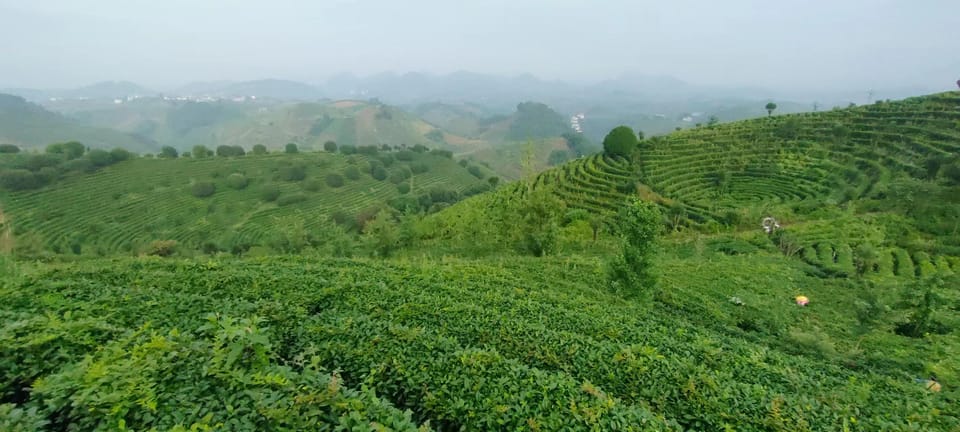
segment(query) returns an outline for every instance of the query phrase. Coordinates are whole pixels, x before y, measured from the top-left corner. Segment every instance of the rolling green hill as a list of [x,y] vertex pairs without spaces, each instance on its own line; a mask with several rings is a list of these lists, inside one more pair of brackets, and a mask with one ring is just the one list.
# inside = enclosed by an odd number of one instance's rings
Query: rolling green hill
[[[641,141],[630,156],[588,155],[446,207],[450,202],[493,185],[480,165],[454,162],[449,152],[387,151],[394,162],[373,163],[387,180],[376,180],[369,164],[377,155],[308,153],[167,160],[141,158],[115,163],[89,175],[71,174],[40,190],[0,194],[0,429],[312,430],[326,427],[361,430],[533,430],[954,431],[960,427],[955,407],[960,398],[960,290],[960,93],[954,92],[819,113],[779,116],[697,128]],[[615,272],[634,262],[652,277],[628,286]],[[371,210],[386,203],[409,211],[404,216]],[[781,226],[769,234],[760,227],[764,217],[775,217]],[[358,239],[345,233],[342,225],[365,225]],[[330,173],[342,174],[343,186],[328,183]],[[169,239],[191,248],[173,251]]]
[[138,135],[186,151],[197,145],[212,147],[220,145],[239,145],[248,149],[259,143],[273,149],[280,149],[288,143],[293,142],[306,149],[321,149],[325,141],[332,140],[342,145],[364,146],[369,145],[413,146],[418,144],[460,151],[455,139],[453,144],[447,144],[439,136],[433,140],[427,136],[434,128],[412,115],[394,107],[376,103],[356,101],[281,103],[254,101],[238,102],[229,101],[201,102],[166,100],[159,98],[142,98],[120,104],[91,101],[65,101],[54,106],[83,122]]
[[[796,255],[830,273],[850,274],[864,255],[882,262],[869,270],[874,273],[922,275],[921,268],[942,267],[949,261],[945,256],[960,256],[960,195],[956,192],[960,179],[960,126],[960,94],[954,92],[826,112],[778,116],[687,130],[642,141],[634,162],[598,155],[574,161],[539,174],[529,182],[534,189],[548,188],[568,206],[611,218],[629,195],[637,195],[660,204],[672,229],[714,232],[726,226],[738,229],[758,229],[761,219],[771,215],[787,228]],[[448,211],[449,223],[469,226],[483,223],[464,216],[474,212],[469,201]],[[525,190],[527,182],[497,192],[504,197]],[[495,199],[481,196],[472,202]]]
[[160,145],[154,141],[109,129],[100,127],[93,127],[46,110],[38,105],[32,104],[17,96],[0,94],[0,144],[13,144],[25,149],[42,149],[49,144],[73,140],[80,141],[91,148],[107,148],[122,147],[134,151],[150,152],[159,149]]
[[[357,218],[371,217],[390,200],[405,194],[416,200],[434,190],[475,193],[486,188],[487,183],[447,157],[407,151],[410,161],[395,160],[393,152],[373,156],[318,153],[249,155],[243,157],[163,160],[141,158],[119,163],[88,175],[73,175],[43,189],[20,192],[0,192],[3,213],[19,249],[26,253],[49,251],[66,254],[103,255],[118,253],[139,253],[153,241],[174,240],[184,249],[231,250],[268,245],[272,238],[290,229],[320,231],[329,224],[331,216],[348,219],[340,222],[350,227]],[[371,162],[384,166],[379,160],[389,160],[380,181],[371,175]],[[210,187],[213,195],[205,196],[195,188]],[[329,179],[329,175],[336,175],[343,186]]]
[[257,100],[202,102],[167,100],[160,98],[141,98],[118,104],[102,100],[66,100],[53,103],[53,107],[84,123],[104,128],[111,128],[186,151],[197,145],[239,145],[248,149],[259,143],[276,150],[291,142],[307,150],[320,150],[326,141],[333,141],[341,145],[364,146],[374,145],[407,146],[421,145],[449,150],[487,164],[505,178],[518,179],[520,158],[516,156],[520,147],[531,140],[536,144],[534,165],[538,171],[546,167],[549,153],[562,147],[561,135],[570,131],[565,119],[541,103],[520,103],[516,112],[508,116],[489,116],[478,107],[435,104],[421,106],[415,111],[424,118],[399,108],[370,101],[346,100],[331,102],[276,103]]

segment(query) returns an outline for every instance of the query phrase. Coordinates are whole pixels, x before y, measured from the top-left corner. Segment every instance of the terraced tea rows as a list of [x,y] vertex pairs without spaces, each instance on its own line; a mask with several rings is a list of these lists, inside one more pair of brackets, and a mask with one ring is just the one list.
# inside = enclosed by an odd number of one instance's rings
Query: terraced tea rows
[[[189,247],[199,247],[202,243],[233,234],[241,240],[255,244],[282,224],[290,223],[289,217],[301,220],[308,229],[325,222],[332,213],[338,210],[353,214],[363,209],[382,204],[400,194],[392,182],[375,180],[365,173],[357,180],[347,179],[343,187],[331,187],[323,183],[328,173],[344,173],[350,159],[363,172],[368,159],[360,155],[350,156],[319,154],[281,155],[222,158],[165,160],[139,159],[125,162],[92,174],[68,179],[38,191],[10,194],[3,197],[4,211],[21,242],[32,241],[45,248],[60,253],[90,253],[105,254],[134,250],[154,240],[175,240]],[[450,159],[429,155],[420,155],[432,169],[407,180],[415,195],[436,186],[461,191],[480,181]],[[277,178],[279,170],[297,163],[305,167],[306,179],[302,181],[284,181]],[[190,186],[199,182],[213,182],[217,193],[205,199],[192,196]],[[241,190],[231,189],[226,178],[233,173],[242,173],[250,182]],[[266,203],[261,195],[266,187],[276,187],[282,200]],[[304,194],[304,201],[280,206],[284,195]],[[306,185],[311,182],[314,186],[309,191]],[[407,165],[396,161],[395,166]]]
[[[359,260],[314,262],[293,257],[258,261],[180,262],[138,259],[61,266],[25,275],[0,290],[1,313],[18,315],[21,324],[54,317],[64,323],[56,339],[78,344],[109,344],[149,322],[159,335],[178,329],[201,328],[209,311],[236,318],[263,317],[271,339],[271,353],[281,362],[305,358],[330,370],[339,370],[345,387],[369,389],[399,409],[412,409],[414,419],[441,430],[540,429],[547,430],[714,430],[733,425],[739,430],[795,429],[840,430],[852,420],[865,429],[926,429],[957,426],[944,400],[927,395],[910,380],[888,378],[903,366],[895,362],[879,363],[858,371],[814,357],[789,353],[772,339],[762,349],[719,315],[709,326],[698,309],[724,307],[726,290],[735,288],[753,302],[769,301],[781,296],[773,288],[793,290],[808,279],[776,256],[704,261],[709,271],[728,271],[749,262],[754,272],[716,286],[716,274],[670,271],[664,282],[678,304],[660,304],[674,312],[657,314],[595,288],[600,266],[587,261],[511,259],[507,261],[406,264]],[[82,354],[50,357],[24,339],[14,339],[0,358],[0,375],[5,382],[30,382],[37,377],[67,370]],[[795,326],[806,326],[803,311],[782,302],[777,315]],[[39,369],[3,369],[12,354]],[[83,333],[84,323],[94,319],[113,331]],[[829,297],[833,291],[808,286],[808,294]],[[681,270],[686,263],[665,263],[667,270]],[[870,403],[864,403],[864,389],[869,389]],[[79,409],[74,415],[96,416]],[[41,394],[57,391],[40,386]],[[16,329],[2,328],[0,336]]]
[[960,93],[953,92],[830,112],[777,116],[683,131],[649,140],[640,154],[644,182],[665,197],[707,207],[736,207],[752,202],[785,202],[845,193],[847,199],[868,196],[876,185],[898,175],[924,177],[926,161],[932,157],[956,155],[960,150]]

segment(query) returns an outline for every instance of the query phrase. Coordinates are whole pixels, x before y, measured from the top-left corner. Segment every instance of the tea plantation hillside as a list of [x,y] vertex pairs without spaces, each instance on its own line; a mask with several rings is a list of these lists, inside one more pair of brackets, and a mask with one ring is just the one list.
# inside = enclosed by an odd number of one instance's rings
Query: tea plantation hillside
[[493,196],[479,197],[434,217],[437,236],[457,236],[465,230],[479,230],[484,221],[495,220],[500,204],[533,190],[545,189],[561,200],[565,211],[581,210],[610,222],[626,198],[635,195],[662,206],[666,224],[674,231],[720,232],[724,230],[756,230],[764,217],[774,217],[784,229],[781,241],[786,253],[814,265],[827,274],[843,276],[860,272],[881,277],[911,277],[928,275],[936,269],[955,269],[960,243],[960,93],[952,92],[826,112],[786,115],[692,129],[643,140],[631,157],[598,155],[582,158],[543,172],[530,181],[517,183]]
[[[39,267],[21,264],[0,288],[2,308],[0,386],[8,417],[0,422],[69,425],[86,429],[204,427],[238,430],[308,429],[325,424],[385,425],[395,430],[412,430],[418,423],[435,430],[952,430],[959,426],[953,395],[929,393],[913,379],[926,366],[941,372],[943,381],[958,377],[946,349],[954,339],[890,339],[881,329],[856,338],[856,321],[842,306],[864,292],[850,285],[841,289],[804,274],[796,263],[769,251],[734,257],[688,245],[668,250],[657,263],[664,276],[654,309],[597,288],[605,273],[600,261],[567,257],[428,261],[318,260],[289,257],[263,260],[189,261],[139,258]],[[803,291],[823,306],[798,308],[784,298]]]
[[[947,93],[868,106],[715,125],[644,140],[618,130],[604,152],[575,159],[512,183],[502,184],[483,166],[441,150],[365,147],[332,153],[255,154],[187,159],[120,158],[89,175],[72,170],[96,158],[70,142],[45,155],[7,154],[0,179],[49,179],[39,188],[0,195],[0,430],[324,430],[553,431],[557,430],[920,431],[960,431],[960,184],[960,93]],[[40,163],[63,161],[62,172]]]
[[183,250],[244,252],[255,246],[275,246],[294,231],[302,241],[323,242],[330,239],[322,234],[335,220],[347,230],[356,229],[395,198],[406,197],[402,202],[425,212],[453,202],[462,196],[487,191],[489,171],[476,166],[456,164],[447,152],[419,153],[415,151],[377,152],[370,154],[315,153],[247,155],[240,157],[157,159],[137,158],[107,167],[92,174],[73,174],[42,189],[16,192],[0,191],[3,213],[19,253],[34,257],[48,252],[70,255],[109,255],[117,253],[142,253],[154,242],[173,241]]
[[959,180],[954,164],[960,147],[960,92],[941,94],[826,112],[776,116],[683,131],[645,141],[639,154],[644,182],[664,196],[717,209],[740,206],[746,202],[785,202],[825,197],[838,201],[883,197],[891,180],[902,176],[933,180],[940,174],[953,183]]

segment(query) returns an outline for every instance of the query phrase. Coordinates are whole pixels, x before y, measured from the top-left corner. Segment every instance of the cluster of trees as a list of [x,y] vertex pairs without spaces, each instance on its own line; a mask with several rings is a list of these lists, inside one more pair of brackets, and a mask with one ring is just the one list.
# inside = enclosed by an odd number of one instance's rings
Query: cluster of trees
[[521,140],[554,137],[571,132],[567,120],[544,104],[533,102],[524,102],[517,105],[517,112],[514,119],[510,126],[506,136],[508,140]]
[[2,147],[4,156],[0,160],[0,187],[12,191],[17,191],[33,189],[45,186],[59,179],[64,175],[71,172],[88,173],[109,165],[132,158],[133,154],[122,148],[114,149],[110,151],[99,149],[89,149],[81,143],[74,141],[62,143],[57,143],[47,146],[44,153],[34,154],[21,153],[19,147],[7,144]]

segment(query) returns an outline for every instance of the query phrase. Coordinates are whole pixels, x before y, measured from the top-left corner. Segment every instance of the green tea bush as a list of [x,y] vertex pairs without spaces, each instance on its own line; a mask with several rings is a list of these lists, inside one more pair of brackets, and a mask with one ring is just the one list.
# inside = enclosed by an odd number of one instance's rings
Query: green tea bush
[[307,200],[307,196],[302,193],[294,193],[290,194],[284,195],[277,200],[277,204],[281,207],[298,203],[303,202]]
[[343,176],[335,173],[331,173],[326,176],[326,183],[329,187],[334,188],[338,188],[344,186],[344,180]]
[[191,187],[191,194],[198,198],[203,198],[211,196],[216,192],[216,188],[214,183],[206,181],[203,181],[194,183]]
[[355,181],[360,179],[361,175],[360,170],[355,166],[352,165],[347,167],[344,171],[344,177],[350,180]]
[[260,199],[265,202],[272,202],[276,201],[279,197],[281,193],[280,189],[277,185],[269,184],[260,189]]
[[246,188],[249,183],[249,181],[247,177],[240,173],[233,173],[227,177],[226,182],[229,187],[235,190],[241,190]]

